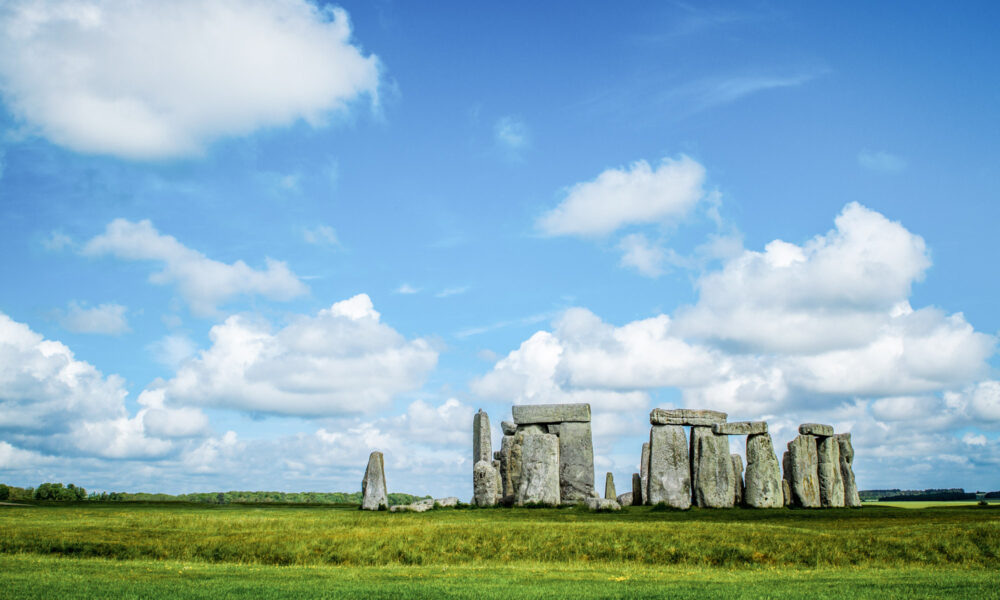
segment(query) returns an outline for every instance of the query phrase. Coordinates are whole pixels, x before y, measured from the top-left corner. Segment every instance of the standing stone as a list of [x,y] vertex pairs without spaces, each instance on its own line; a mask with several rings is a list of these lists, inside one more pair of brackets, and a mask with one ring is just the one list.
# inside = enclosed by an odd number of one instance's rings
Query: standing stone
[[792,495],[792,504],[803,507],[812,508],[821,506],[820,499],[817,441],[814,435],[800,434],[789,445],[790,481],[790,487]]
[[649,504],[649,477],[650,455],[650,442],[644,442],[642,446],[640,468],[641,485],[642,499],[644,504]]
[[817,449],[818,459],[818,474],[821,505],[825,507],[843,507],[845,499],[844,486],[841,470],[838,440],[834,437],[819,437]]
[[474,503],[478,506],[484,507],[495,506],[498,500],[499,480],[499,474],[492,464],[484,460],[476,463],[474,467]]
[[365,474],[362,483],[362,510],[386,510],[388,506],[386,481],[384,471],[384,458],[381,452],[373,451],[370,455]]
[[788,480],[783,479],[781,480],[782,488],[782,498],[783,506],[791,506],[792,500],[791,490],[789,484]]
[[474,415],[473,430],[473,464],[477,463],[481,461],[491,462],[493,460],[491,442],[491,432],[488,414],[481,409]]
[[683,509],[690,508],[692,498],[688,447],[684,427],[676,425],[651,426],[649,449],[648,486],[648,504],[656,504],[663,503],[674,508]]
[[516,494],[518,489],[521,471],[521,463],[523,439],[525,435],[536,434],[542,434],[546,433],[545,426],[537,425],[525,425],[523,426],[518,426],[512,442],[509,467],[508,472],[511,482],[511,489],[513,494]]
[[791,443],[789,442],[786,446],[786,450],[783,454],[782,459],[782,486],[784,506],[790,506],[794,503],[791,491],[791,479],[792,475],[791,460],[791,455],[790,451]]
[[641,475],[638,473],[633,473],[632,478],[632,495],[630,505],[642,505],[644,502],[642,482]]
[[500,465],[499,469],[501,480],[502,491],[501,496],[503,497],[512,496],[514,492],[511,474],[511,455],[514,442],[514,435],[504,435],[501,440],[501,447],[497,454],[499,459]]
[[519,506],[530,503],[535,503],[555,506],[560,504],[559,438],[552,434],[529,434],[523,436],[521,442],[521,470],[518,487],[515,497],[515,503]]
[[742,457],[738,454],[731,454],[732,467],[734,476],[733,495],[733,501],[732,505],[737,506],[742,506],[744,499],[743,462]]
[[614,500],[617,498],[613,476],[612,472],[607,472],[606,476],[605,489],[605,493],[604,498]]
[[694,454],[692,486],[694,503],[699,507],[720,508],[732,506],[734,495],[733,489],[735,482],[732,461],[729,451],[728,436],[713,434],[710,427],[692,427],[692,443],[696,450]]
[[746,445],[747,461],[745,480],[744,502],[748,506],[756,508],[778,508],[785,505],[783,486],[788,484],[782,478],[781,470],[773,446],[772,439],[768,433],[748,436]]
[[840,454],[840,466],[844,486],[845,506],[852,507],[859,507],[862,505],[853,470],[854,451],[850,433],[843,433],[835,436],[838,442]]
[[[548,433],[558,435],[559,460],[560,498],[564,504],[576,504],[591,496],[594,489],[594,459],[591,426],[590,422],[574,421],[547,425]],[[581,405],[586,407],[586,414],[589,419],[589,405]]]

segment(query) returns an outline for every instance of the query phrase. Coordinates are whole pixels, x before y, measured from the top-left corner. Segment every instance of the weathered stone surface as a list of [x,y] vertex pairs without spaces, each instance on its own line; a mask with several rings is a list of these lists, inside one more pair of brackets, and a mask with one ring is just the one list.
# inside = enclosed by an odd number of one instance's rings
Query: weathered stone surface
[[490,424],[488,414],[481,409],[474,415],[473,428],[473,464],[481,461],[491,462],[493,458],[492,453]]
[[784,505],[783,484],[788,485],[782,478],[781,470],[774,450],[772,440],[769,434],[765,433],[748,436],[746,445],[747,461],[744,498],[745,505],[756,508],[778,508]]
[[644,504],[649,504],[649,475],[650,453],[650,442],[644,442],[642,446],[640,467],[640,471],[642,498]]
[[590,496],[590,492],[594,490],[594,461],[591,426],[590,422],[564,422],[547,426],[548,433],[558,435],[559,451],[559,465],[560,497],[563,504],[575,504]]
[[457,506],[458,502],[459,501],[457,497],[445,497],[443,498],[434,499],[434,503],[442,507],[452,507]]
[[590,510],[615,511],[621,510],[621,506],[616,500],[612,499],[611,500],[598,498],[587,498],[584,502],[585,504]]
[[812,508],[821,506],[820,500],[817,444],[815,436],[802,434],[789,443],[789,459],[791,476],[789,482],[792,495],[792,504],[800,507]]
[[625,492],[625,493],[618,495],[616,499],[620,506],[624,507],[633,505],[633,492]]
[[632,478],[632,492],[630,505],[642,505],[644,502],[642,482],[641,475],[638,473],[633,473]]
[[365,474],[362,483],[362,510],[386,510],[388,506],[386,481],[384,471],[384,458],[381,452],[373,451],[370,455]]
[[499,499],[498,491],[500,486],[499,479],[499,474],[492,464],[486,461],[478,461],[474,467],[474,496],[473,500],[476,505],[483,507],[496,505]]
[[713,433],[720,435],[750,435],[768,433],[767,423],[763,421],[743,421],[741,422],[729,422],[717,423],[712,426]]
[[792,498],[789,482],[786,480],[782,479],[782,496],[783,506],[791,506]]
[[530,503],[550,505],[554,506],[560,504],[560,477],[559,438],[553,434],[528,434],[521,437],[521,471],[514,502],[519,506]]
[[838,442],[840,454],[840,467],[844,486],[845,506],[850,507],[858,507],[862,506],[852,466],[854,458],[854,452],[850,433],[842,433],[835,436]]
[[692,427],[692,439],[696,448],[695,456],[696,466],[693,470],[692,485],[694,502],[698,507],[719,508],[733,506],[735,480],[727,435],[714,435],[709,427]]
[[516,493],[519,486],[519,481],[521,470],[521,442],[525,435],[536,434],[544,434],[548,432],[544,425],[522,425],[517,427],[511,447],[510,464],[509,462],[508,472],[511,482],[511,487],[512,495]]
[[688,446],[684,428],[678,425],[659,425],[651,427],[649,447],[648,498],[646,503],[653,504],[663,503],[674,508],[685,509],[690,508],[692,497]]
[[656,408],[651,411],[650,416],[650,424],[655,425],[709,426],[719,423],[725,422],[727,418],[727,414],[722,412],[707,410],[681,409],[664,409]]
[[500,472],[502,491],[502,496],[509,496],[514,493],[513,480],[511,476],[511,454],[514,443],[514,435],[504,435],[501,440],[501,448],[497,453],[500,463],[499,472]]
[[799,425],[799,433],[803,435],[826,436],[834,436],[834,428],[830,425],[811,423],[807,423]]
[[826,507],[843,507],[845,499],[844,486],[841,470],[839,451],[839,441],[834,437],[820,437],[817,444],[818,464],[818,472],[821,506]]
[[514,422],[519,425],[524,424],[541,424],[571,422],[590,422],[591,418],[590,404],[584,403],[576,404],[517,405],[512,407]]
[[733,501],[732,505],[739,506],[743,505],[744,495],[743,465],[742,456],[735,454],[731,454],[732,467],[734,479],[733,490]]
[[501,428],[504,435],[513,435],[515,432],[516,434],[517,426],[515,423],[508,421],[501,421]]
[[613,475],[611,472],[607,472],[606,476],[605,487],[605,492],[604,499],[615,499],[617,495],[614,482]]

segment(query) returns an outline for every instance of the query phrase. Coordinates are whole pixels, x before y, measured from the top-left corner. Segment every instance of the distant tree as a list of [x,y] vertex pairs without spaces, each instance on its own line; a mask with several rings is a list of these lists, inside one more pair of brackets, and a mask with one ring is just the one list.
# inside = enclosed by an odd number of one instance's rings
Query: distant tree
[[4,484],[0,484],[0,501],[7,501],[10,496],[10,488]]

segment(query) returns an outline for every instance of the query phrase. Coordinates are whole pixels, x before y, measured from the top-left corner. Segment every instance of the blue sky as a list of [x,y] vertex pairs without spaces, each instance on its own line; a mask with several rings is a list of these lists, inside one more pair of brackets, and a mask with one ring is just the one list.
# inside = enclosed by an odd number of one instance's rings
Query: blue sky
[[724,409],[732,420],[766,418],[779,448],[802,422],[827,422],[854,434],[860,487],[996,487],[1000,463],[996,228],[1000,187],[1000,72],[993,3],[880,5],[635,3],[616,10],[600,4],[310,3],[305,0],[150,3],[54,0],[0,5],[0,480],[19,485],[68,480],[92,489],[177,492],[228,489],[355,490],[370,450],[384,450],[390,491],[470,496],[472,413],[481,407],[490,413],[496,436],[513,403],[588,401],[593,406],[597,470],[625,480],[636,470],[651,407]]

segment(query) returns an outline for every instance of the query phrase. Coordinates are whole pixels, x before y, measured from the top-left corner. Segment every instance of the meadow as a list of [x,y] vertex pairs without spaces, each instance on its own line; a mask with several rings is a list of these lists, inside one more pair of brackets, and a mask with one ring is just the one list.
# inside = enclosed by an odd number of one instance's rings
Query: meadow
[[579,597],[913,598],[1000,597],[1000,507],[950,506],[910,509],[881,506],[830,510],[693,510],[682,512],[635,506],[618,513],[593,513],[577,508],[549,509],[440,509],[422,513],[366,513],[352,506],[143,504],[89,503],[0,507],[0,598],[176,597],[180,598],[283,597],[394,598],[443,597],[521,598]]

